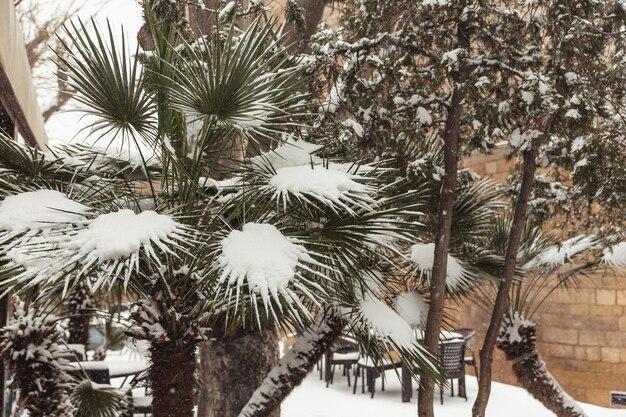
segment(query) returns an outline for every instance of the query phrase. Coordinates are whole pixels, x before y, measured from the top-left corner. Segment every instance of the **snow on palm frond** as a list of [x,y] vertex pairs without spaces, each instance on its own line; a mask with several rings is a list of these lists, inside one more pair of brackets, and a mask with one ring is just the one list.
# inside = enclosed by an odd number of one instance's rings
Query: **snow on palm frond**
[[413,328],[423,328],[425,325],[429,307],[423,296],[419,293],[415,291],[410,291],[408,292],[403,292],[397,295],[395,301],[395,309],[399,316]]
[[[192,234],[189,229],[177,222],[169,215],[146,211],[137,214],[130,209],[123,209],[116,212],[102,214],[82,220],[77,227],[55,229],[52,234],[41,241],[33,243],[25,256],[19,257],[20,253],[14,254],[12,260],[24,267],[25,271],[12,279],[15,284],[22,283],[31,286],[41,283],[54,284],[62,281],[66,291],[72,280],[83,279],[92,292],[104,286],[111,286],[120,278],[124,279],[123,284],[127,285],[133,271],[139,271],[141,261],[146,261],[161,267],[163,257],[168,254],[176,256],[176,250],[186,251],[186,247],[193,244]],[[46,266],[37,268],[45,259],[37,259],[37,253],[52,260]]]
[[6,197],[0,204],[0,233],[17,234],[49,228],[62,227],[69,223],[76,223],[82,221],[89,208],[81,203],[72,200],[59,191],[49,190],[39,190],[26,192]]
[[530,269],[536,268],[544,266],[551,267],[558,267],[573,259],[574,257],[587,250],[592,249],[597,246],[598,243],[596,238],[592,236],[580,235],[578,236],[567,240],[558,245],[550,246],[524,265],[525,268]]
[[411,349],[416,343],[416,337],[410,326],[401,316],[379,299],[371,297],[366,297],[360,303],[360,312],[375,333],[382,338],[388,338],[397,346],[407,349]]
[[609,265],[626,268],[626,242],[621,242],[603,250],[602,262]]
[[[455,292],[468,286],[468,281],[471,277],[469,272],[460,260],[448,253],[446,280],[446,288],[451,292]],[[410,259],[415,264],[422,274],[426,274],[429,278],[433,267],[435,244],[433,243],[421,244],[423,243],[412,244]]]
[[322,162],[321,158],[314,155],[313,154],[322,148],[322,146],[310,143],[303,140],[286,139],[281,145],[270,151],[254,157],[250,158],[250,161],[253,165],[261,167],[271,167],[275,170],[282,168],[311,164],[318,164]]
[[232,230],[220,243],[221,248],[216,266],[221,272],[218,282],[226,285],[225,294],[218,290],[215,297],[223,295],[228,299],[234,299],[236,311],[244,286],[247,286],[247,291],[259,321],[257,297],[260,297],[267,315],[271,314],[275,319],[274,303],[282,313],[284,301],[289,309],[297,318],[300,314],[294,309],[294,304],[306,317],[310,314],[298,297],[301,293],[315,303],[319,302],[310,290],[321,290],[321,287],[308,277],[306,272],[327,279],[319,272],[311,267],[322,266],[312,258],[308,250],[296,239],[288,237],[271,224],[255,223],[247,223],[239,230]]
[[351,206],[369,209],[374,202],[370,195],[373,191],[371,187],[361,182],[366,178],[362,176],[339,170],[318,165],[302,165],[277,169],[275,174],[269,179],[268,187],[274,190],[274,196],[278,201],[282,200],[285,211],[291,197],[309,202],[311,198],[335,209],[339,207],[350,213],[355,213]]
[[429,372],[438,379],[442,377],[437,370],[435,357],[429,352],[417,338],[416,334],[408,323],[397,313],[381,300],[368,293],[358,302],[356,313],[352,318],[351,328],[360,345],[360,350],[366,352],[376,363],[387,357],[390,350],[394,350],[401,356],[404,363],[415,371]]

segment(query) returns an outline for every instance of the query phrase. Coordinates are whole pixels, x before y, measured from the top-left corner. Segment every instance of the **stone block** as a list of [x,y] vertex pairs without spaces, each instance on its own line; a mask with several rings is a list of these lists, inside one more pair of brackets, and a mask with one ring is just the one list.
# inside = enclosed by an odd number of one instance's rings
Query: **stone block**
[[604,332],[595,330],[579,330],[579,341],[580,345],[585,346],[605,346]]
[[578,330],[549,327],[550,328],[541,328],[539,336],[540,339],[545,342],[549,342],[574,345],[578,343]]
[[550,345],[550,354],[553,356],[563,358],[569,358],[573,357],[574,353],[573,352],[573,346],[571,345],[557,344],[554,344]]
[[587,347],[585,348],[586,352],[586,357],[588,361],[593,361],[591,362],[599,361],[601,360],[601,356],[600,347]]
[[616,290],[610,289],[596,289],[596,303],[600,305],[616,305]]
[[620,350],[619,348],[607,347],[601,347],[601,354],[602,360],[603,362],[612,363],[619,363],[620,361]]

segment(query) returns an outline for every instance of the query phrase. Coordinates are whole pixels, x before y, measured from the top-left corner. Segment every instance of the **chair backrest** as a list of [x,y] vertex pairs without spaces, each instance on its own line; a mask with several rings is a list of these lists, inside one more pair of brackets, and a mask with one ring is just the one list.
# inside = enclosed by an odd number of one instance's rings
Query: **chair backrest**
[[475,329],[465,328],[460,328],[462,329],[457,329],[453,331],[461,335],[465,341],[465,348],[471,351],[473,351],[475,342],[476,331]]
[[463,372],[463,363],[465,344],[464,340],[457,339],[440,343],[440,362],[443,373],[449,379],[458,378],[462,376]]
[[358,347],[356,343],[352,340],[344,337],[340,337],[335,343],[332,349],[333,352],[340,353],[350,353],[358,351]]

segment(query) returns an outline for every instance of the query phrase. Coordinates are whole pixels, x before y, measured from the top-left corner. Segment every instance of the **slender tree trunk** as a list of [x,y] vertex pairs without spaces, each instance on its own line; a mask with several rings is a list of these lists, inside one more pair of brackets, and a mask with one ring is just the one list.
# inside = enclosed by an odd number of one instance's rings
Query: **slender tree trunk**
[[517,256],[526,220],[528,201],[532,190],[536,167],[536,148],[531,144],[523,154],[524,163],[521,187],[515,203],[514,215],[509,234],[505,256],[502,279],[500,283],[490,322],[480,353],[480,368],[479,391],[473,407],[473,417],[484,417],[491,390],[493,355],[497,337],[508,302],[508,298],[516,267]]
[[[457,182],[459,137],[463,105],[465,95],[462,84],[468,73],[468,69],[464,65],[454,74],[455,84],[448,112],[444,134],[444,176],[438,206],[437,228],[435,238],[434,258],[430,283],[430,304],[427,319],[424,342],[426,347],[432,352],[438,352],[439,337],[443,315],[447,269],[448,251],[450,240],[455,190]],[[418,402],[418,417],[433,417],[434,383],[433,379],[423,375],[420,379]],[[457,28],[457,37],[459,46],[469,52],[470,41],[467,21],[460,21]]]
[[[427,319],[424,342],[427,348],[432,352],[437,352],[444,307],[448,252],[453,212],[454,196],[454,191],[456,187],[458,166],[458,141],[461,113],[461,104],[464,94],[456,88],[452,96],[451,105],[447,123],[444,145],[444,158],[445,172],[439,201],[437,227],[435,238],[435,247],[434,258],[430,283],[430,304]],[[432,378],[423,375],[420,379],[418,402],[418,416],[423,417],[431,417],[435,414],[433,408],[434,390],[434,382]]]
[[327,2],[324,0],[297,0],[296,4],[304,9],[304,28],[299,28],[294,24],[290,24],[285,28],[286,32],[286,40],[285,44],[289,44],[289,48],[292,53],[310,53],[310,38],[317,31],[317,26],[322,19],[325,7]]
[[345,322],[337,308],[331,308],[320,314],[313,327],[305,331],[297,340],[291,349],[269,373],[263,382],[256,390],[240,413],[238,417],[268,417],[292,391],[296,387],[302,382],[308,373],[324,354],[340,336]]
[[[268,373],[278,363],[278,338],[276,332],[272,329],[267,329],[262,333],[241,329],[234,335],[221,337],[216,340],[205,342],[200,345],[201,371],[201,390],[198,403],[198,417],[236,417],[246,404]],[[269,416],[280,417],[280,411],[277,407]]]
[[513,317],[507,316],[504,320],[498,339],[497,347],[504,352],[507,360],[511,362],[512,368],[517,380],[531,395],[559,417],[586,417],[585,413],[575,400],[568,395],[547,369],[545,364],[536,349],[536,324],[527,320],[518,312],[514,312]]
[[180,343],[172,340],[159,343],[152,343],[150,349],[152,365],[149,369],[149,382],[153,397],[152,410],[152,417],[194,417],[194,406],[196,402],[196,375],[197,357],[195,344]]

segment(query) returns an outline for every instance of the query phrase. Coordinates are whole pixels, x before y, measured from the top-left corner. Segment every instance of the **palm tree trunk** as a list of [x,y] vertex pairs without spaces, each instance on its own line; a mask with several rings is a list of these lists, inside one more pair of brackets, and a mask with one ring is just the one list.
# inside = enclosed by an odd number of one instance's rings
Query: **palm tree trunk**
[[293,346],[270,372],[262,383],[256,390],[240,413],[238,417],[268,417],[278,408],[280,404],[304,379],[308,373],[341,334],[344,326],[344,321],[339,310],[332,307],[326,311],[321,312],[312,328],[306,330],[297,340]]
[[79,344],[84,346],[86,353],[89,339],[89,329],[92,313],[93,305],[92,296],[88,289],[83,287],[79,287],[70,294],[68,299],[69,319],[69,332],[68,343],[73,344]]
[[[267,374],[278,363],[278,338],[274,329],[267,329],[261,333],[240,329],[233,335],[225,335],[200,345],[200,376],[201,380],[198,407],[198,417],[236,417],[260,385]],[[280,410],[278,407],[267,416],[280,417]]]
[[508,302],[509,293],[515,273],[518,251],[524,228],[529,197],[533,187],[536,167],[536,148],[531,144],[528,149],[524,151],[524,168],[521,186],[515,205],[515,209],[507,244],[505,255],[503,271],[503,277],[499,284],[498,291],[491,318],[480,353],[480,369],[479,390],[472,411],[474,417],[484,417],[491,390],[493,355],[497,337]]
[[587,417],[579,405],[568,395],[549,372],[536,349],[536,325],[525,319],[519,312],[515,312],[513,317],[507,317],[504,321],[498,337],[497,347],[504,352],[507,360],[511,362],[512,368],[517,380],[531,395],[559,417]]
[[193,409],[196,401],[195,389],[196,385],[196,368],[197,358],[195,345],[172,340],[162,342],[153,342],[150,348],[152,365],[149,369],[149,384],[153,394],[152,417],[194,417]]

